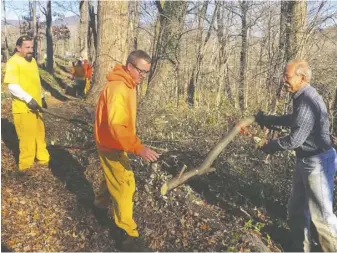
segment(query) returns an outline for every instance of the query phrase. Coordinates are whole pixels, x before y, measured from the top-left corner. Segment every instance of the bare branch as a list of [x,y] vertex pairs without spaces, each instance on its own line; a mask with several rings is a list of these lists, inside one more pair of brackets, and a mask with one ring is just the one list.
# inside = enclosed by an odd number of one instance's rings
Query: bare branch
[[202,164],[197,168],[193,170],[187,172],[181,175],[176,176],[164,184],[161,189],[161,194],[164,195],[169,191],[175,188],[189,180],[191,178],[198,175],[199,176],[210,172],[216,169],[210,167],[214,161],[227,145],[233,140],[236,135],[240,132],[241,128],[246,127],[253,123],[256,117],[252,116],[247,118],[246,118],[241,121],[235,126],[231,130],[208,154],[206,158]]

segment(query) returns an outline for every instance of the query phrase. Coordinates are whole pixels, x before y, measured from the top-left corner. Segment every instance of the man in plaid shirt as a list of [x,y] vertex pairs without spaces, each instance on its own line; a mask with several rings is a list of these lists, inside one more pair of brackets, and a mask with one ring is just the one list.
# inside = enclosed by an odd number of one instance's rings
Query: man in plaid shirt
[[278,125],[287,126],[291,128],[290,134],[284,137],[266,142],[260,149],[268,154],[272,154],[278,151],[291,150],[295,150],[297,159],[293,179],[292,191],[288,205],[289,225],[291,229],[293,241],[293,251],[310,251],[310,220],[312,220],[317,230],[321,246],[324,251],[337,251],[337,218],[333,211],[333,202],[334,176],[336,172],[336,150],[332,148],[329,130],[329,119],[326,107],[322,98],[313,87],[309,84],[311,77],[311,71],[307,62],[300,60],[292,60],[287,64],[284,74],[284,84],[289,92],[293,93],[293,113],[281,116],[264,115],[261,111],[256,116],[256,122],[262,127],[269,127],[273,125]]

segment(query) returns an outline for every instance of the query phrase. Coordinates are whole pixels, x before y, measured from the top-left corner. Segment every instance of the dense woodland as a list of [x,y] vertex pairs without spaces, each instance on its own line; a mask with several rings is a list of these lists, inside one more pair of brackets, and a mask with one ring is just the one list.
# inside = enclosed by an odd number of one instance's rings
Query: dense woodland
[[[286,206],[291,187],[291,176],[295,160],[293,151],[267,156],[258,150],[259,140],[283,135],[287,132],[270,133],[254,124],[241,129],[239,133],[214,161],[210,173],[195,177],[164,196],[160,191],[162,185],[183,170],[187,172],[201,165],[214,146],[241,120],[253,115],[260,109],[269,113],[282,114],[291,111],[290,95],[282,89],[282,75],[286,62],[295,58],[308,60],[313,72],[312,85],[319,91],[327,105],[331,122],[331,132],[337,137],[337,3],[332,1],[89,1],[23,1],[20,6],[18,1],[2,0],[1,50],[3,78],[6,60],[12,55],[17,37],[28,34],[34,38],[36,59],[39,64],[41,81],[47,95],[50,111],[68,118],[80,119],[90,124],[85,126],[44,114],[49,153],[57,162],[48,170],[25,182],[15,174],[18,149],[10,108],[10,94],[2,83],[2,109],[1,128],[2,132],[1,211],[2,246],[14,251],[115,251],[114,243],[109,236],[109,219],[95,216],[90,208],[99,180],[102,176],[92,134],[93,115],[99,94],[106,82],[106,73],[117,63],[125,63],[128,53],[136,49],[147,51],[153,59],[148,78],[138,88],[138,133],[142,141],[162,154],[160,162],[149,164],[131,154],[137,185],[137,194],[135,198],[135,217],[145,242],[155,251],[286,251],[289,244],[289,230],[287,225]],[[81,57],[88,59],[93,68],[92,85],[85,99],[76,99],[65,91],[72,85],[70,70],[71,62]],[[8,12],[17,12],[17,20],[8,19]],[[337,211],[336,201],[333,209]]]

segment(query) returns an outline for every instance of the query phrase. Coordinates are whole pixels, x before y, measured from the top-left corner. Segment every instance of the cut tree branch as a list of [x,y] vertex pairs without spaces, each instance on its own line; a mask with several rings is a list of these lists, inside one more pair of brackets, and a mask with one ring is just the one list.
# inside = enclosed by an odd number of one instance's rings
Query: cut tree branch
[[193,170],[187,172],[181,175],[180,174],[166,182],[161,188],[161,194],[164,195],[169,191],[175,188],[184,183],[191,178],[198,175],[199,176],[216,170],[210,167],[214,161],[227,145],[233,140],[236,135],[240,132],[241,128],[246,127],[252,124],[255,120],[255,116],[251,116],[244,119],[234,126],[226,136],[211,150],[202,164],[197,168]]

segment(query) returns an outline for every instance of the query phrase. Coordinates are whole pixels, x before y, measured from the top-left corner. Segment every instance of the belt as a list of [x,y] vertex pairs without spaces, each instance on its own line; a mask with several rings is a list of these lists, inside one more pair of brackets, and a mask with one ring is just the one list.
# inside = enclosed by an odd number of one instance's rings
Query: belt
[[320,148],[314,151],[306,151],[300,150],[296,152],[296,157],[299,158],[305,158],[317,155],[325,152],[331,149],[333,147],[331,146],[330,146],[326,148]]

